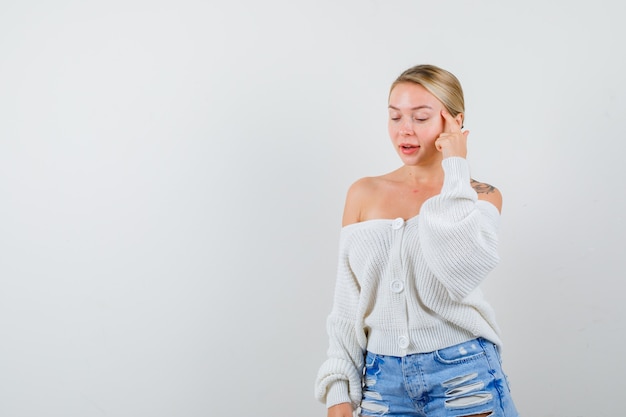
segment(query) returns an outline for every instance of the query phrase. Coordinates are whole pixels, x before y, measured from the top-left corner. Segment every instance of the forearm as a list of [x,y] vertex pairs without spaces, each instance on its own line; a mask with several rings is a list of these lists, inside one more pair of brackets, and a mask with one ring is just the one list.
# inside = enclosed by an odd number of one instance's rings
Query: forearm
[[469,167],[463,158],[447,158],[443,163],[445,174],[444,185],[440,194],[425,203],[420,214],[420,238],[425,258],[431,270],[447,289],[453,299],[461,300],[481,283],[485,277],[497,264],[499,260],[497,249],[498,240],[497,235],[499,220],[499,213],[495,207],[486,202],[479,202],[477,195],[470,184]]
[[351,403],[341,403],[328,408],[327,417],[353,417],[353,408]]

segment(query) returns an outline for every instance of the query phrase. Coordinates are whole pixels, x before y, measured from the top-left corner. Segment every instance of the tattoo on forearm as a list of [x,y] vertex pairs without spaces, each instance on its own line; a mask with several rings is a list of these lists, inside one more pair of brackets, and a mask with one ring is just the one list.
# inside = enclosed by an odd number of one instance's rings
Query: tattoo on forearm
[[495,187],[491,185],[484,183],[479,182],[473,179],[471,181],[471,185],[477,193],[482,193],[487,194],[491,193],[495,191]]

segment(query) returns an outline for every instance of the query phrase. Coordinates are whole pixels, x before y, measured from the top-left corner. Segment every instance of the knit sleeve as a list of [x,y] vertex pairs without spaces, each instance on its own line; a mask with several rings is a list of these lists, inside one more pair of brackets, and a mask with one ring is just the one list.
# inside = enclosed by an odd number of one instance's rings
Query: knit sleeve
[[445,174],[443,187],[440,194],[428,200],[423,204],[419,218],[419,234],[425,259],[429,268],[447,290],[451,298],[457,301],[462,300],[476,288],[499,261],[497,249],[498,239],[499,212],[495,206],[488,202],[478,200],[476,191],[471,186],[468,162],[462,157],[450,157],[443,160],[442,165]]
[[315,395],[318,400],[326,403],[327,407],[346,402],[352,403],[354,409],[361,401],[361,382],[364,359],[365,340],[363,335],[359,335],[355,326],[360,289],[358,282],[350,268],[345,250],[345,243],[342,239],[339,264],[332,311],[327,320],[327,329],[329,340],[328,357],[319,369],[315,384]]

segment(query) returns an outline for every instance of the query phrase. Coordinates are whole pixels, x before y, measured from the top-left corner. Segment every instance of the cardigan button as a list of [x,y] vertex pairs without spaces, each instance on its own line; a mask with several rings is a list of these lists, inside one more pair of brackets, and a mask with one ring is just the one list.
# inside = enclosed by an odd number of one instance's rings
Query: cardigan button
[[395,280],[391,282],[391,290],[395,293],[399,293],[403,291],[404,287],[404,285],[402,281],[398,280]]
[[405,336],[400,336],[398,339],[398,345],[401,349],[405,349],[409,347],[409,339]]
[[402,227],[404,224],[404,219],[400,218],[396,218],[393,222],[392,224],[392,228],[396,230],[402,228]]

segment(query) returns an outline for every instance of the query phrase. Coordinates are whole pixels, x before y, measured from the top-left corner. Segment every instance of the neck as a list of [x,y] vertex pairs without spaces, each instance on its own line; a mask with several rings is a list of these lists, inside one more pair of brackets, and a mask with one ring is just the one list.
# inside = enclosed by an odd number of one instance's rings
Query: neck
[[398,170],[399,175],[400,174],[404,181],[410,184],[430,184],[443,181],[444,174],[440,160],[427,165],[405,165]]

